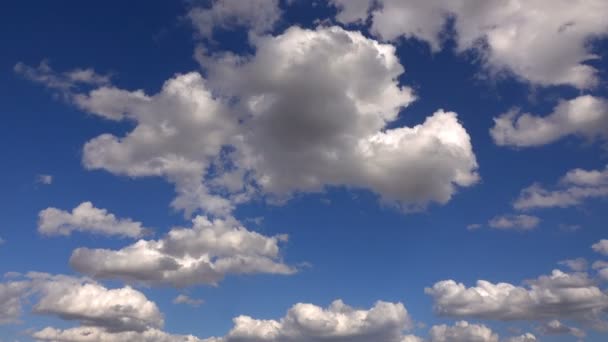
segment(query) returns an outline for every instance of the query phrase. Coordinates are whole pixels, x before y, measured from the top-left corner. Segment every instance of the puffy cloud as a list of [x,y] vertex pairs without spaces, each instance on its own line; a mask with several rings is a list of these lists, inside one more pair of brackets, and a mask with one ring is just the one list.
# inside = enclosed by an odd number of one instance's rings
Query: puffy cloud
[[[400,37],[416,38],[426,42],[435,50],[440,50],[442,41],[441,36],[449,19],[454,18],[455,37],[458,52],[473,50],[479,53],[490,70],[496,72],[507,70],[524,79],[540,85],[555,85],[566,84],[581,88],[588,88],[597,85],[596,69],[584,62],[598,57],[591,53],[588,41],[608,34],[608,25],[601,14],[608,12],[608,4],[602,0],[586,0],[574,2],[566,0],[535,0],[522,2],[518,0],[431,0],[402,1],[398,0],[378,0],[379,6],[371,11],[372,32],[383,39],[394,40]],[[352,1],[334,0],[339,9],[338,20],[344,22],[355,22],[368,18],[367,11],[376,0]]]
[[133,331],[119,332],[113,332],[97,327],[81,327],[71,328],[63,330],[50,327],[47,327],[39,331],[33,333],[32,336],[36,341],[65,342],[130,342],[134,341],[143,342],[206,342],[206,340],[201,340],[191,335],[172,335],[157,329],[149,329],[142,332]]
[[578,272],[582,272],[588,269],[588,263],[586,259],[582,258],[577,258],[575,259],[571,259],[560,261],[559,264],[562,265],[566,266],[572,270],[573,271]]
[[412,320],[402,303],[377,302],[370,310],[355,309],[338,300],[332,303],[329,307],[325,308],[310,304],[299,303],[290,308],[285,317],[278,320],[260,320],[247,316],[240,316],[234,319],[234,328],[224,337],[213,340],[219,342],[260,342],[264,341],[273,342],[311,342],[334,341],[362,342],[366,341],[389,342],[420,341],[412,336],[402,336],[403,331],[412,328]]
[[77,321],[84,325],[102,327],[109,331],[143,331],[149,328],[157,328],[163,326],[163,318],[155,303],[151,302],[140,292],[129,287],[114,289],[108,289],[97,283],[83,279],[64,276],[53,276],[46,274],[33,273],[29,275],[33,291],[38,294],[39,298],[33,309],[35,313],[58,316],[63,319]]
[[110,332],[141,331],[163,327],[163,318],[155,303],[151,302],[140,292],[129,287],[109,289],[89,279],[58,275],[52,275],[44,273],[30,272],[24,276],[16,273],[11,280],[0,283],[0,323],[4,324],[17,322],[22,311],[22,302],[35,300],[31,311],[38,314],[56,316],[65,320],[78,322],[86,327],[94,327]]
[[459,321],[454,326],[438,325],[432,327],[429,334],[429,341],[432,342],[498,342],[499,340],[498,335],[494,333],[491,329],[483,325],[470,324],[465,321]]
[[44,235],[63,235],[68,236],[74,231],[87,232],[95,234],[108,235],[116,235],[133,238],[142,236],[149,230],[140,223],[127,218],[125,219],[120,219],[105,209],[95,208],[91,202],[83,202],[70,212],[50,207],[39,212],[38,231]]
[[607,239],[603,239],[592,245],[592,249],[596,252],[604,255],[608,255],[608,241]]
[[195,7],[188,12],[188,17],[201,36],[205,38],[212,38],[214,29],[218,28],[223,29],[231,29],[237,27],[244,27],[258,34],[272,30],[276,22],[280,20],[281,15],[281,11],[278,0],[214,0],[209,8]]
[[371,190],[387,201],[396,203],[405,208],[421,207],[430,202],[446,203],[459,186],[469,186],[477,182],[476,163],[469,136],[452,112],[438,111],[415,127],[385,128],[389,123],[396,119],[400,110],[415,99],[411,89],[398,85],[397,78],[404,72],[393,46],[376,42],[357,32],[349,32],[337,27],[321,27],[311,30],[292,27],[279,36],[254,39],[256,54],[250,58],[227,55],[209,57],[199,54],[200,62],[209,69],[209,80],[213,87],[239,98],[239,110],[250,118],[244,123],[245,131],[236,162],[241,168],[253,170],[253,176],[263,192],[283,199],[295,191],[309,192],[322,191],[325,186],[344,186]]
[[453,112],[437,111],[420,124],[412,127],[386,128],[398,117],[399,111],[416,99],[411,89],[397,83],[404,70],[392,45],[382,44],[359,33],[346,31],[338,27],[320,27],[312,31],[294,27],[278,36],[256,36],[251,39],[256,51],[252,56],[217,55],[208,57],[199,51],[198,58],[208,70],[209,81],[196,72],[178,75],[168,80],[158,94],[148,95],[141,90],[127,91],[106,84],[86,93],[74,93],[70,100],[81,109],[108,119],[133,121],[135,128],[122,137],[105,133],[85,143],[82,163],[89,169],[104,169],[114,174],[132,177],[162,176],[175,185],[177,196],[171,205],[189,214],[200,209],[213,215],[228,216],[237,204],[250,200],[255,195],[265,195],[272,201],[284,200],[294,193],[323,191],[328,185],[372,190],[386,201],[407,209],[419,209],[432,202],[443,204],[449,201],[459,187],[471,186],[478,181],[477,164],[468,134]]
[[42,184],[44,185],[48,185],[52,184],[53,180],[53,176],[48,174],[40,174],[36,176],[36,183]]
[[288,239],[283,235],[269,237],[248,230],[233,218],[209,220],[205,217],[199,216],[194,219],[192,228],[172,228],[166,236],[159,240],[142,240],[119,250],[79,248],[74,251],[70,259],[70,265],[79,272],[100,279],[119,279],[131,282],[155,285],[170,285],[181,287],[199,284],[216,284],[227,274],[252,274],[256,273],[287,274],[295,273],[295,269],[283,263],[279,253],[279,243]]
[[495,125],[491,128],[490,132],[496,144],[504,146],[528,147],[544,145],[558,140],[569,135],[575,135],[591,140],[597,138],[608,140],[608,101],[602,98],[585,95],[566,101],[561,101],[548,116],[539,116],[528,113],[522,113],[517,110],[512,110],[494,119]]
[[546,323],[539,327],[539,331],[543,334],[548,335],[554,335],[569,334],[581,338],[586,336],[585,332],[578,328],[566,326],[557,320],[553,320]]
[[7,281],[9,282],[0,283],[0,325],[14,323],[18,321],[22,311],[21,305],[22,297],[28,290],[28,283],[23,281]]
[[425,289],[425,292],[433,297],[435,310],[438,314],[453,317],[472,317],[482,319],[505,320],[535,320],[567,318],[593,323],[603,322],[604,314],[608,307],[608,296],[600,289],[594,283],[585,273],[564,273],[555,269],[550,276],[542,276],[534,280],[528,281],[526,287],[513,285],[508,283],[499,283],[495,284],[484,280],[478,280],[477,286],[468,288],[463,284],[450,280],[440,281],[430,288]]
[[518,198],[514,203],[515,209],[526,210],[536,208],[567,207],[579,205],[586,199],[595,198],[599,198],[608,196],[608,167],[603,170],[589,170],[576,169],[569,171],[561,180],[557,189],[553,190],[547,190],[538,184],[534,184],[522,190]]
[[532,230],[536,228],[540,222],[540,220],[538,217],[527,215],[504,215],[495,217],[488,222],[488,225],[493,228],[503,230],[519,230],[523,231]]
[[182,294],[179,294],[172,302],[175,304],[184,304],[189,305],[194,307],[198,307],[202,305],[204,301],[205,300],[192,298],[186,295]]
[[599,278],[604,281],[608,281],[608,262],[604,261],[597,261],[592,264],[592,269],[597,271],[598,276]]

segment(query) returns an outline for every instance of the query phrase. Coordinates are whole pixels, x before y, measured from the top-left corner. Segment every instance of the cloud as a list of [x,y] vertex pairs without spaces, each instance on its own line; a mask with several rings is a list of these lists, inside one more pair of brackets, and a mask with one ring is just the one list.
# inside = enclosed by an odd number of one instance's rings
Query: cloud
[[580,205],[585,200],[593,198],[600,198],[608,196],[608,167],[603,170],[591,170],[575,169],[568,172],[560,181],[557,189],[553,190],[548,190],[544,188],[539,184],[534,184],[522,190],[519,196],[514,203],[514,208],[521,210],[526,210],[538,208],[547,208],[558,207],[562,208]]
[[204,302],[204,301],[205,300],[192,298],[186,295],[182,294],[179,294],[172,302],[175,304],[185,304],[190,306],[197,307],[201,306]]
[[576,337],[582,338],[586,336],[586,333],[580,329],[574,327],[570,327],[563,324],[557,320],[553,320],[546,323],[539,327],[540,332],[545,335],[557,335],[568,334],[572,335]]
[[608,241],[607,239],[603,239],[592,245],[592,249],[596,252],[604,255],[608,255]]
[[561,101],[548,116],[540,116],[528,113],[522,113],[518,110],[512,110],[494,119],[495,126],[491,128],[490,133],[496,144],[503,146],[525,147],[546,145],[569,135],[579,136],[591,140],[598,138],[604,140],[608,140],[608,100],[588,95],[584,95],[568,101]]
[[534,342],[538,341],[537,339],[533,334],[529,333],[525,333],[525,334],[518,336],[511,337],[504,340],[504,342]]
[[51,236],[61,235],[68,236],[74,231],[77,231],[109,236],[114,235],[133,238],[139,237],[145,234],[149,229],[142,226],[142,223],[134,221],[128,218],[124,219],[120,219],[106,210],[97,208],[90,202],[83,202],[76,207],[70,212],[51,207],[40,211],[38,223],[38,232],[44,235]]
[[478,223],[475,223],[467,225],[467,230],[472,231],[477,230],[483,227],[483,225]]
[[16,323],[21,315],[22,310],[21,305],[22,301],[22,297],[26,292],[28,288],[28,284],[23,281],[7,281],[9,282],[0,283],[0,325]]
[[128,91],[105,84],[87,93],[75,93],[70,100],[81,109],[107,119],[133,121],[134,129],[121,137],[105,133],[86,143],[83,150],[83,164],[88,170],[102,169],[117,175],[135,177],[163,176],[175,186],[177,195],[171,206],[188,214],[201,210],[212,215],[229,216],[235,206],[259,195],[278,204],[298,192],[320,192],[331,185],[370,190],[387,202],[407,210],[421,209],[430,203],[446,204],[460,187],[472,186],[478,181],[477,164],[468,133],[458,120],[456,113],[438,110],[417,126],[388,128],[398,117],[399,112],[416,98],[411,89],[398,83],[398,79],[404,71],[394,47],[336,27],[321,27],[311,30],[292,27],[279,36],[262,36],[251,39],[256,51],[254,56],[237,56],[226,54],[207,56],[199,50],[197,56],[208,72],[208,81],[196,72],[179,74],[168,80],[157,95],[147,95],[142,90]]
[[437,282],[433,287],[424,289],[426,293],[433,297],[435,313],[444,316],[464,318],[474,318],[506,321],[517,320],[536,320],[568,318],[593,324],[599,324],[603,323],[605,312],[608,308],[608,296],[596,286],[586,273],[564,273],[555,269],[550,276],[541,276],[534,280],[527,281],[527,286],[518,286],[507,283],[493,283],[482,280],[477,281],[477,286],[467,288],[464,284],[449,280]]
[[238,111],[251,118],[244,123],[245,130],[236,163],[243,169],[252,170],[252,176],[263,192],[281,199],[295,192],[319,192],[329,185],[372,190],[384,200],[407,209],[423,207],[430,202],[446,203],[460,186],[470,186],[478,180],[476,161],[467,132],[458,121],[455,113],[440,110],[415,127],[386,128],[398,117],[400,110],[410,104],[415,98],[410,88],[399,85],[397,79],[404,71],[392,45],[381,44],[360,34],[335,27],[320,27],[312,31],[293,27],[276,37],[260,37],[254,40],[256,51],[254,56],[246,58],[231,55],[209,56],[199,53],[199,60],[209,71],[209,82],[214,88],[238,98]]
[[191,335],[173,335],[157,329],[149,329],[142,332],[131,331],[123,332],[110,332],[104,329],[97,327],[76,327],[63,330],[51,327],[47,327],[39,331],[33,333],[32,336],[36,341],[63,342],[130,342],[134,341],[143,342],[206,342],[206,340],[201,340]]
[[608,281],[608,262],[599,260],[601,261],[597,261],[592,264],[592,269],[596,270],[599,278],[604,281]]
[[505,215],[492,218],[488,223],[490,227],[501,230],[516,230],[525,231],[532,230],[536,228],[540,222],[540,220],[538,217],[527,215]]
[[337,299],[329,307],[324,308],[311,304],[299,303],[290,308],[285,317],[278,320],[260,320],[247,316],[239,316],[234,319],[234,328],[224,337],[212,341],[221,342],[312,342],[335,341],[362,342],[366,341],[389,342],[418,341],[411,336],[406,337],[402,335],[403,331],[412,328],[412,320],[402,303],[377,302],[370,310],[357,309],[349,306]]
[[209,8],[199,7],[195,7],[190,10],[187,15],[201,37],[208,38],[212,38],[214,29],[223,29],[246,28],[257,34],[261,34],[270,31],[280,19],[282,14],[278,0],[214,0]]
[[52,275],[44,273],[30,272],[24,276],[20,275],[14,276],[22,279],[6,281],[0,284],[0,323],[13,323],[17,321],[22,311],[21,305],[23,301],[35,298],[35,303],[32,309],[33,313],[60,317],[65,320],[78,322],[83,325],[99,327],[111,332],[134,331],[143,331],[150,328],[158,328],[163,326],[163,318],[155,303],[151,302],[140,292],[129,287],[114,289],[109,289],[95,282],[85,278],[78,278],[61,275]]
[[498,342],[499,340],[498,335],[496,334],[490,329],[484,325],[469,324],[467,321],[459,321],[454,326],[438,325],[432,327],[429,334],[429,342]]
[[46,87],[55,91],[65,99],[70,100],[74,92],[81,86],[102,86],[110,83],[110,77],[105,75],[101,75],[89,68],[85,69],[78,68],[65,72],[59,73],[53,70],[47,61],[44,60],[36,67],[29,66],[19,61],[14,67],[14,72],[20,75],[30,81],[44,85]]
[[586,271],[588,267],[588,263],[586,259],[582,258],[575,258],[577,259],[572,259],[560,261],[559,264],[562,265],[566,266],[572,270],[573,271],[578,272],[582,272]]
[[70,265],[79,272],[100,279],[119,279],[130,282],[154,285],[169,285],[180,287],[202,284],[216,284],[225,276],[231,274],[255,274],[259,273],[278,274],[291,274],[297,271],[282,262],[279,251],[279,243],[288,239],[283,235],[269,237],[248,230],[233,218],[210,220],[202,215],[193,219],[192,228],[183,228],[177,227],[170,230],[166,236],[159,240],[142,240],[119,250],[79,248],[74,251],[70,259]]
[[53,180],[53,176],[52,175],[44,174],[40,174],[36,176],[36,183],[42,184],[44,185],[48,185],[52,184]]
[[[474,0],[420,0],[412,1],[390,0],[378,0],[371,12],[371,32],[385,40],[396,40],[402,37],[419,39],[428,43],[435,52],[442,47],[442,36],[449,20],[453,19],[454,38],[459,52],[475,51],[480,55],[487,68],[494,73],[508,71],[529,82],[541,85],[570,85],[581,89],[593,87],[598,84],[597,70],[584,62],[599,58],[592,54],[589,40],[608,34],[608,25],[601,14],[608,12],[608,4],[602,0],[590,0],[573,3],[567,0],[538,0],[522,2],[515,0]],[[337,19],[344,23],[359,22],[368,18],[368,11],[377,0],[357,1],[333,0],[339,9]]]

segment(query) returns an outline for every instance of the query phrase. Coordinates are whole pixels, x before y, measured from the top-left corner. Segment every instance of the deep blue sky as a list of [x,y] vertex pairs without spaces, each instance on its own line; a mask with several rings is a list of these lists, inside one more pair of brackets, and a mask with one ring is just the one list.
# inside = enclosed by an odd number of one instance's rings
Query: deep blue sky
[[[280,318],[293,303],[310,302],[324,307],[337,297],[354,306],[368,308],[377,300],[403,302],[414,319],[426,324],[453,323],[454,319],[438,317],[432,310],[433,300],[423,289],[443,279],[453,279],[472,287],[478,279],[516,284],[551,272],[561,260],[583,257],[591,261],[600,258],[589,246],[606,236],[605,200],[591,200],[577,207],[542,209],[529,212],[542,220],[537,228],[529,232],[501,231],[486,227],[471,232],[465,228],[472,223],[484,224],[494,216],[513,213],[512,204],[522,189],[537,181],[551,188],[568,171],[575,168],[599,170],[606,166],[606,152],[601,145],[570,136],[545,146],[519,149],[495,145],[489,133],[494,117],[514,107],[542,115],[549,114],[560,98],[572,98],[584,92],[568,87],[537,87],[511,77],[492,79],[483,78],[480,63],[471,56],[457,54],[449,47],[433,54],[424,43],[411,39],[397,42],[397,53],[406,71],[399,83],[413,87],[419,99],[401,113],[393,127],[417,125],[439,108],[457,112],[472,141],[482,181],[472,187],[460,188],[447,205],[432,204],[423,212],[407,213],[379,203],[377,196],[365,190],[331,188],[320,194],[302,194],[279,206],[256,200],[239,206],[234,215],[245,223],[248,218],[263,217],[263,223],[249,227],[266,235],[285,233],[290,237],[282,252],[288,264],[306,264],[296,276],[263,275],[229,276],[217,286],[197,286],[184,290],[169,288],[139,288],[165,313],[165,331],[206,337],[224,335],[232,326],[232,318],[241,314],[268,319]],[[75,233],[69,237],[44,237],[37,233],[38,212],[50,206],[68,210],[87,200],[119,217],[129,217],[155,229],[157,238],[173,226],[189,224],[182,214],[168,207],[174,196],[173,186],[160,177],[130,179],[103,171],[87,171],[82,164],[82,145],[102,133],[124,134],[134,127],[128,122],[112,122],[78,110],[41,85],[29,82],[12,70],[17,61],[33,66],[46,59],[59,72],[85,66],[112,77],[112,83],[119,88],[155,94],[172,75],[201,69],[192,55],[197,41],[190,23],[184,18],[189,6],[180,1],[114,1],[106,2],[5,0],[0,21],[0,83],[2,123],[0,127],[2,166],[0,173],[0,236],[6,242],[0,246],[0,273],[37,271],[59,274],[79,275],[66,263],[74,249],[82,246],[117,249],[131,243],[126,239]],[[0,340],[29,340],[24,330],[49,326],[68,327],[71,323],[26,312],[22,324],[0,326]],[[335,10],[298,5],[287,9],[273,33],[278,34],[293,23],[310,26],[313,18],[332,17]],[[219,33],[214,49],[247,50],[244,32]],[[496,322],[468,319],[486,324],[505,337],[512,326],[533,332],[534,322]],[[200,308],[174,305],[170,302],[180,292],[206,301]],[[594,63],[604,76],[608,71],[606,43],[598,42],[596,50],[604,59]],[[53,175],[53,184],[46,185],[35,182],[38,174]],[[585,94],[608,96],[605,83]],[[543,341],[570,341],[572,336],[546,336]],[[586,341],[604,341],[602,334],[590,332]],[[562,225],[579,225],[577,232],[563,232]],[[427,328],[418,328],[413,333],[424,336]],[[121,286],[120,282],[110,281],[107,286]]]

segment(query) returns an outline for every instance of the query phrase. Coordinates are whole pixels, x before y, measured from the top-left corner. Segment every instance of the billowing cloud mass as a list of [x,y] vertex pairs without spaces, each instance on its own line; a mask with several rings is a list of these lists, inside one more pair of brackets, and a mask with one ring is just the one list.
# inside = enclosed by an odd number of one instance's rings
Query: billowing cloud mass
[[[598,82],[597,71],[585,62],[598,57],[592,53],[589,40],[607,35],[608,25],[603,14],[608,12],[608,3],[602,0],[585,0],[573,2],[568,0],[533,0],[529,1],[509,0],[419,0],[413,1],[391,0],[377,0],[378,6],[369,13],[368,9],[376,0],[358,1],[332,0],[340,10],[336,19],[344,23],[362,21],[371,13],[372,33],[386,40],[395,40],[402,37],[419,39],[426,42],[436,51],[442,47],[442,34],[449,19],[453,17],[457,51],[462,52],[473,50],[481,55],[487,67],[493,72],[508,71],[530,82],[542,85],[571,85],[581,89],[595,86]],[[365,1],[368,5],[364,11]]]
[[585,332],[578,328],[567,326],[557,320],[552,320],[547,322],[538,328],[540,332],[545,335],[558,335],[569,334],[581,338],[586,336]]
[[527,215],[504,215],[495,217],[488,222],[488,225],[493,228],[501,230],[519,230],[521,231],[532,230],[536,228],[540,222],[540,220],[538,217]]
[[211,220],[202,216],[196,216],[191,228],[176,227],[170,230],[166,236],[159,240],[140,240],[133,244],[118,250],[79,248],[74,251],[70,259],[70,265],[77,271],[98,279],[119,279],[129,282],[153,285],[169,285],[180,287],[202,284],[216,284],[225,276],[231,274],[254,274],[258,273],[281,274],[293,274],[296,270],[282,262],[278,244],[288,238],[283,235],[269,237],[248,230],[233,218]]
[[403,331],[413,328],[412,320],[402,303],[377,302],[370,310],[355,309],[338,300],[332,303],[329,307],[325,308],[310,304],[299,303],[290,308],[285,317],[278,320],[260,320],[247,316],[239,316],[234,319],[234,327],[225,337],[210,340],[220,342],[313,342],[336,341],[363,342],[371,341],[384,342],[416,341],[410,338],[404,340]]
[[42,273],[31,272],[24,276],[15,275],[13,279],[0,284],[0,323],[7,323],[14,322],[20,318],[22,302],[35,299],[32,309],[34,313],[59,317],[65,320],[77,322],[85,326],[95,326],[110,332],[135,331],[142,331],[152,328],[162,327],[164,320],[155,303],[151,302],[140,292],[129,287],[109,289],[89,279]]
[[87,169],[104,169],[114,174],[132,177],[162,176],[175,185],[177,196],[171,205],[189,215],[199,209],[215,215],[228,216],[236,205],[261,194],[276,202],[289,198],[295,192],[319,192],[331,185],[371,190],[384,200],[405,209],[420,209],[430,203],[447,203],[459,187],[471,186],[478,181],[477,164],[468,133],[458,121],[456,113],[439,110],[415,127],[386,128],[415,97],[410,88],[400,85],[397,80],[404,71],[392,45],[379,43],[356,32],[350,32],[337,27],[320,27],[312,31],[294,27],[278,36],[252,37],[256,52],[252,57],[227,54],[208,56],[199,50],[197,55],[203,66],[208,69],[209,81],[196,72],[178,75],[167,81],[159,93],[150,96],[140,90],[128,91],[105,85],[86,93],[73,93],[71,99],[79,108],[107,119],[133,121],[136,128],[122,137],[105,133],[87,142],[83,151],[83,163]]
[[397,118],[399,111],[415,99],[411,89],[398,85],[397,79],[404,71],[391,45],[381,44],[356,32],[349,32],[337,27],[321,27],[311,30],[292,27],[278,37],[262,37],[255,40],[256,55],[246,59],[230,55],[209,57],[199,54],[199,60],[209,71],[210,84],[223,93],[238,97],[238,110],[251,118],[244,123],[243,143],[235,162],[243,168],[254,170],[252,175],[264,192],[281,197],[287,196],[294,191],[320,191],[328,185],[370,189],[385,200],[407,207],[423,206],[430,202],[447,203],[458,186],[469,186],[477,181],[476,160],[472,150],[469,136],[452,112],[438,111],[417,126],[385,129],[386,125]]
[[499,336],[489,328],[484,325],[470,324],[465,321],[459,321],[454,326],[438,325],[432,327],[429,334],[429,341],[432,342],[499,342]]
[[555,269],[550,276],[541,276],[537,279],[528,281],[526,286],[518,286],[507,283],[493,283],[479,279],[475,287],[467,287],[463,284],[450,280],[440,281],[430,288],[425,289],[425,292],[433,297],[436,314],[453,317],[465,317],[508,321],[513,320],[536,320],[568,318],[595,324],[604,323],[605,313],[608,308],[608,296],[584,273],[564,273]]
[[490,132],[496,144],[504,146],[526,147],[543,145],[551,143],[570,135],[582,137],[588,140],[601,139],[605,141],[608,140],[608,100],[601,98],[585,95],[566,101],[562,99],[549,115],[541,116],[528,113],[522,113],[516,109],[510,111],[494,119],[495,125],[491,128]]
[[592,170],[574,169],[568,172],[560,181],[557,188],[553,190],[548,190],[537,183],[530,186],[522,190],[519,196],[514,203],[515,208],[521,210],[526,210],[538,208],[547,208],[558,207],[562,208],[580,205],[587,199],[608,197],[608,167],[602,170]]
[[128,218],[120,219],[105,209],[96,208],[91,202],[83,202],[70,212],[50,207],[39,212],[38,232],[46,236],[61,235],[67,236],[76,231],[104,235],[116,235],[126,237],[135,238],[143,235],[150,230],[142,226],[142,223],[134,221]]
[[205,38],[212,38],[214,29],[229,29],[241,27],[249,29],[255,33],[260,34],[271,30],[275,24],[281,17],[281,11],[278,0],[214,0],[209,8],[200,7],[195,7],[189,11],[188,17],[201,36]]

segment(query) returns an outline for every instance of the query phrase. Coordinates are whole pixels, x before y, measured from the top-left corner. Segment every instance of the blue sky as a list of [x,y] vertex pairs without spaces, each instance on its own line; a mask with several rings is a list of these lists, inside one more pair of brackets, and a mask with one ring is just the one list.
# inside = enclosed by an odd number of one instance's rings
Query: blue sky
[[[606,14],[608,6],[603,0],[559,1],[456,1],[338,0],[326,1],[221,0],[215,1],[48,2],[10,1],[4,6],[0,35],[5,46],[0,56],[3,159],[0,200],[0,312],[0,341],[490,341],[604,341],[608,327],[608,274],[605,208],[608,191],[606,152],[608,129]],[[346,307],[331,303],[341,299]]]

